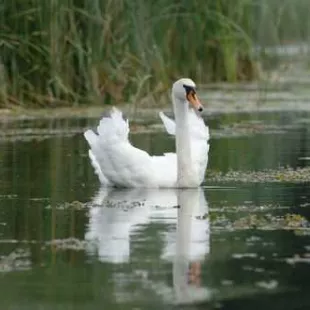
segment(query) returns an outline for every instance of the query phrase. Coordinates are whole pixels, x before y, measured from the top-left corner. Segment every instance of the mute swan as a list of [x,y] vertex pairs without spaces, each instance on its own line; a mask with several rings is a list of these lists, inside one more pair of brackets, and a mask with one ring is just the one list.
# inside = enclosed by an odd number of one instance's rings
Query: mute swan
[[208,160],[209,143],[209,132],[208,128],[199,114],[203,108],[196,94],[196,85],[191,79],[183,78],[174,83],[172,89],[172,99],[175,121],[169,118],[160,111],[159,115],[169,135],[176,135],[176,153],[166,153],[162,156],[151,156],[146,152],[134,147],[128,139],[129,127],[128,121],[123,120],[121,111],[115,108],[111,110],[110,117],[103,117],[97,128],[97,134],[91,130],[87,130],[84,135],[90,147],[89,154],[92,165],[102,184],[106,186],[125,187],[182,188],[199,187],[203,180]]

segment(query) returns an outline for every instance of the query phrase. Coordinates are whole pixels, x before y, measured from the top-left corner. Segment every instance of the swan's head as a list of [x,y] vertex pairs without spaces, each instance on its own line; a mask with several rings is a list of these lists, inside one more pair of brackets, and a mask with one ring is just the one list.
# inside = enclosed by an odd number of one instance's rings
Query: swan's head
[[178,80],[173,84],[172,91],[173,96],[182,102],[189,102],[197,111],[201,112],[203,111],[203,107],[198,98],[196,92],[196,85],[193,80],[192,80],[188,78],[183,78]]

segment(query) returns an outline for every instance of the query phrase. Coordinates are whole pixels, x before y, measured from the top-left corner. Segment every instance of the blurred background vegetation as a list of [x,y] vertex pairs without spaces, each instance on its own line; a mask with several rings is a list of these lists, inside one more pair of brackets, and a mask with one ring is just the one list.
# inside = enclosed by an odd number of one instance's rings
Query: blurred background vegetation
[[[134,0],[1,0],[0,10],[1,18],[0,45],[0,107],[23,106],[51,107],[56,106],[75,106],[83,104],[114,103],[158,100],[166,94],[173,80],[182,76],[189,76],[203,84],[213,81],[222,81],[235,82],[259,78],[259,63],[265,47],[284,45],[290,43],[298,44],[308,42],[310,37],[309,0],[200,0],[186,1],[150,0],[146,1]],[[257,46],[261,48],[257,54],[253,52]]]

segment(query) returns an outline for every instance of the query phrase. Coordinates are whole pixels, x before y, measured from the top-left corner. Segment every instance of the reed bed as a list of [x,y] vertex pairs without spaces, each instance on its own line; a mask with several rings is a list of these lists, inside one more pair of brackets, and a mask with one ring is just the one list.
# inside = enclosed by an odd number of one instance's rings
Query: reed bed
[[13,105],[50,107],[89,104],[151,101],[165,95],[173,80],[181,76],[190,76],[198,82],[251,80],[257,77],[256,62],[251,53],[253,44],[265,42],[270,43],[277,43],[284,39],[299,37],[303,39],[309,35],[309,0],[201,0],[185,1],[151,0],[145,1],[133,0],[2,0],[0,8],[1,20],[0,43],[0,107],[8,107]]

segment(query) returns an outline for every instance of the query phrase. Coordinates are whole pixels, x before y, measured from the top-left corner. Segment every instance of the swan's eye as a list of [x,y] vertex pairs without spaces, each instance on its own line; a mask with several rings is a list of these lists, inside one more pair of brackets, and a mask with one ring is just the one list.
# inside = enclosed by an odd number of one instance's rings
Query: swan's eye
[[186,92],[186,96],[190,95],[188,94],[194,94],[192,95],[196,94],[196,90],[195,87],[190,86],[186,85],[183,85],[184,88]]

